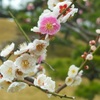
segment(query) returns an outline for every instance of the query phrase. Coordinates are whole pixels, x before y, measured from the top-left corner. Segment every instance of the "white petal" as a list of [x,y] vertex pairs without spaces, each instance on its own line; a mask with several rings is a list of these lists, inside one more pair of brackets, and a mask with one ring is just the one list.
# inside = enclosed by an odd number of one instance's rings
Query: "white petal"
[[14,82],[8,87],[7,92],[13,92],[11,93],[15,92],[18,92],[23,89],[26,88],[27,85],[25,83],[21,82]]

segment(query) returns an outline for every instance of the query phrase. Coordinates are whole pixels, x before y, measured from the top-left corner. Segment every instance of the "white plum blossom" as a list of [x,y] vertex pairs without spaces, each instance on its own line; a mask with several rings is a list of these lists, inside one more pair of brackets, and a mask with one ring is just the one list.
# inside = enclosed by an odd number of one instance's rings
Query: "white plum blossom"
[[34,85],[42,87],[44,84],[45,78],[46,80],[46,75],[44,74],[40,74],[34,81]]
[[23,54],[19,57],[17,58],[15,62],[14,62],[18,69],[23,72],[23,73],[28,74],[32,72],[33,72],[34,68],[36,64],[36,59],[30,55],[26,53],[24,54]]
[[53,10],[53,9],[57,4],[57,3],[65,1],[72,1],[70,0],[48,0],[47,4],[49,9]]
[[51,92],[54,92],[55,90],[55,81],[52,80],[51,77],[47,77],[44,82],[44,84],[42,88],[47,90]]
[[[53,12],[56,16],[57,17],[67,8],[69,7],[72,2],[68,1],[65,0],[64,2],[60,2],[54,7]],[[78,9],[76,8],[74,8],[74,4],[63,14],[62,14],[58,20],[61,22],[59,23],[65,23],[68,19],[68,18],[72,17],[76,12],[77,14]]]
[[[52,10],[53,10],[53,9],[59,1],[60,0],[48,0],[47,5],[48,3],[48,8]],[[63,1],[64,1],[65,0],[63,0]]]
[[15,66],[13,61],[9,60],[6,61],[2,64],[0,68],[0,72],[3,76],[3,78],[7,78],[10,82],[11,81],[15,78],[15,72],[16,66]]
[[46,77],[46,75],[45,74],[41,74],[37,77],[38,78],[34,80],[34,85],[41,87],[43,89],[47,90],[51,92],[54,92],[55,90],[55,83],[52,79],[51,81],[51,77]]
[[10,93],[18,92],[23,89],[26,88],[27,84],[22,82],[14,82],[11,84],[10,85],[7,90],[7,92],[12,92]]
[[65,83],[67,86],[71,86],[73,84],[74,80],[74,78],[72,77],[66,77],[65,82]]
[[7,90],[7,89],[11,83],[7,78],[4,78],[0,79],[0,89],[3,89]]
[[79,68],[74,65],[71,65],[68,72],[68,76],[71,77],[75,77],[78,73]]
[[[66,79],[65,79],[65,83],[67,86],[76,86],[76,85],[79,85],[81,82],[82,81],[82,78],[81,77],[83,73],[83,70],[81,70],[79,71],[79,68],[74,65],[71,65],[68,72],[68,77],[66,77]],[[79,71],[79,72],[78,71]]]
[[93,57],[92,53],[90,53],[86,56],[86,60],[92,60],[93,58]]
[[19,50],[16,51],[15,50],[14,55],[20,55],[28,51],[28,46],[26,42],[19,45]]
[[93,45],[89,48],[93,51],[95,51],[97,49],[95,45]]
[[29,52],[34,55],[34,54],[38,56],[42,55],[45,51],[46,53],[46,48],[49,44],[50,43],[44,40],[40,40],[36,39],[32,42],[34,43],[29,43],[28,48],[29,48]]
[[69,86],[75,86],[80,85],[81,81],[82,83],[82,78],[81,77],[77,75],[78,76],[72,77],[68,77],[70,76],[66,77],[65,82],[66,85]]
[[80,76],[76,76],[74,79],[74,81],[71,86],[75,86],[80,85],[81,81],[82,83],[82,78]]
[[99,34],[100,34],[100,29],[96,29],[96,33]]
[[14,51],[15,44],[14,43],[10,43],[12,44],[8,45],[1,51],[0,56],[6,57],[7,56],[12,53],[13,49]]

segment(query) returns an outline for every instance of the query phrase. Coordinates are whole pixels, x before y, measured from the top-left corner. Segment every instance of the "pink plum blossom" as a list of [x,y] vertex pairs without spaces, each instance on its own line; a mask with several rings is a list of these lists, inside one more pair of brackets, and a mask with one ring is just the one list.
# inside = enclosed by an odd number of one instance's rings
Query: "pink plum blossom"
[[39,29],[41,33],[42,34],[55,35],[60,29],[60,24],[57,19],[58,18],[56,18],[52,16],[48,17],[44,17],[41,19]]

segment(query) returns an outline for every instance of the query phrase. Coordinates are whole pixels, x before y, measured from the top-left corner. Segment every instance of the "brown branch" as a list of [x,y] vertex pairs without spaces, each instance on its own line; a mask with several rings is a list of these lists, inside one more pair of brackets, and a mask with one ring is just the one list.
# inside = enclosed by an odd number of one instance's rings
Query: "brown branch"
[[58,93],[63,89],[68,86],[65,84],[64,84],[58,88],[55,92]]
[[90,41],[89,40],[89,38],[82,32],[76,27],[75,27],[70,23],[65,23],[64,25],[69,28],[76,32],[78,33],[76,34],[79,34],[85,41],[86,42]]
[[[71,99],[75,99],[75,97],[71,96],[64,95],[58,94],[55,92],[51,92],[47,90],[45,90],[39,87],[40,86],[35,86],[33,83],[34,81],[35,80],[29,77],[28,77],[26,78],[24,79],[26,80],[19,80],[15,79],[14,81],[21,82],[23,82],[29,85],[30,86],[36,87],[38,89],[45,93],[50,94],[56,97],[65,98]],[[31,80],[31,81],[30,82],[30,80]],[[33,81],[32,82],[32,80],[33,80]]]

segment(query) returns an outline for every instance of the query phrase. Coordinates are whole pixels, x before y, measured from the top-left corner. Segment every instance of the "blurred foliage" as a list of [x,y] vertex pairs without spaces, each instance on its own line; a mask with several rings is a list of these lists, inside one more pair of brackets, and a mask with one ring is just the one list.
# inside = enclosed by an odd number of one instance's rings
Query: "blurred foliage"
[[93,100],[94,96],[100,94],[100,83],[98,82],[90,82],[88,85],[84,84],[86,85],[82,84],[75,90],[75,95],[79,96],[80,97],[86,98],[88,100]]
[[48,70],[48,74],[54,78],[56,79],[65,80],[65,78],[66,78],[69,67],[71,64],[71,60],[68,58],[54,58],[52,59],[48,59],[47,62],[51,65],[54,70],[54,71],[50,69],[51,68],[47,65],[44,67]]

